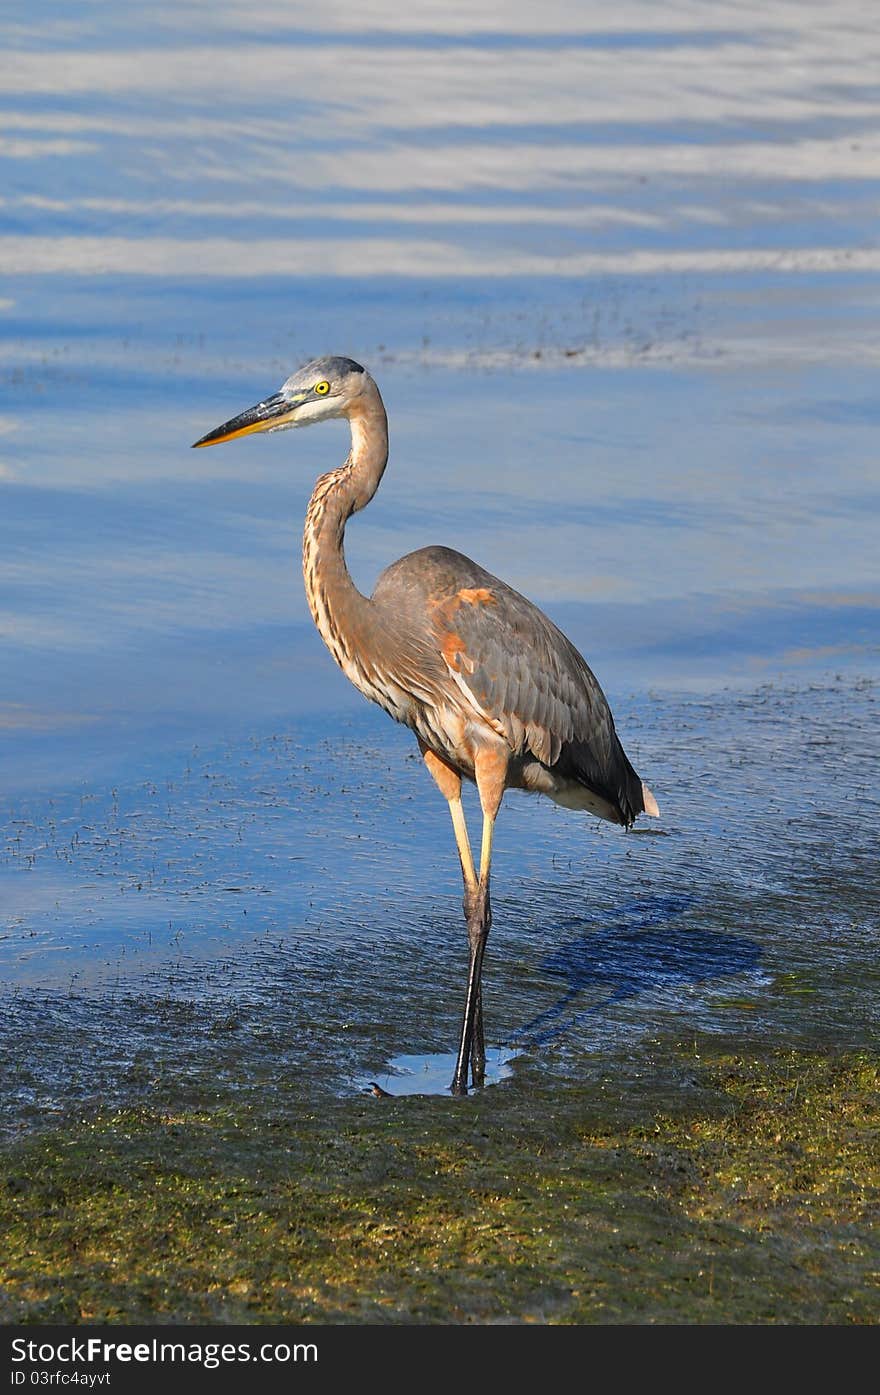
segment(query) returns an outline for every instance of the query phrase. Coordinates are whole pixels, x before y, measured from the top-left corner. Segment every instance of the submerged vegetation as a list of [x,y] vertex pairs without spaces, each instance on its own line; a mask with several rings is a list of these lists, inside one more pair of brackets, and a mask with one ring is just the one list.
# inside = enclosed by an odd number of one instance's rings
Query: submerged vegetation
[[466,1100],[356,1097],[306,1109],[283,1087],[263,1104],[238,1096],[97,1113],[7,1146],[0,1160],[0,1224],[3,1234],[0,1315],[5,1322],[288,1322],[786,1323],[873,1323],[880,1313],[880,1243],[878,1239],[880,1062],[860,1053],[818,1056],[793,1052],[746,1060],[705,1044],[676,1051],[675,1088],[664,1092],[661,1113],[656,1088],[616,1093],[610,1076],[600,1085],[557,1079],[552,1087],[528,1064],[513,1081]]

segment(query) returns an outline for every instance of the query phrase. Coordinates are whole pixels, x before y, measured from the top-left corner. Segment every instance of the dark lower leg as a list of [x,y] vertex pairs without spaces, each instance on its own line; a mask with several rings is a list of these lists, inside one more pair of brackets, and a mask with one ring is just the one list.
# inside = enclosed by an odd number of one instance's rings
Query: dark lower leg
[[485,1082],[485,1042],[483,1028],[482,1005],[482,992],[480,987],[478,991],[472,1038],[471,1063],[472,1082],[474,1086],[481,1087]]
[[454,1095],[467,1094],[469,1065],[473,1073],[473,1084],[478,1085],[483,1083],[485,1072],[485,1051],[482,1020],[481,987],[481,973],[485,947],[491,923],[491,911],[487,886],[465,894],[465,901],[469,946],[469,967],[467,991],[457,1063],[451,1088]]
[[[476,1086],[483,1086],[485,1082],[485,1043],[483,1027],[482,998],[482,983],[478,980],[471,1045],[471,1061],[472,1083]],[[468,931],[469,943],[473,945],[479,939],[480,947],[481,965],[491,923],[491,909],[488,886],[477,894],[480,905],[476,908],[473,921],[468,920]]]

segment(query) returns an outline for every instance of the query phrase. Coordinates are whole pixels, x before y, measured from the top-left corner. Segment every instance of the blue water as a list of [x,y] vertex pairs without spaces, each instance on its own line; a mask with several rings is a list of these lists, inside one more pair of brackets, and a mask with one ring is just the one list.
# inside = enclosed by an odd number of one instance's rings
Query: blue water
[[[613,1025],[639,1036],[664,1012],[711,1024],[714,984],[772,984],[779,945],[821,985],[808,1000],[814,1033],[863,1020],[833,975],[858,983],[879,913],[866,867],[876,818],[878,639],[878,252],[877,27],[858,0],[823,11],[777,0],[756,16],[729,2],[695,17],[687,4],[604,6],[337,6],[329,15],[298,4],[90,4],[77,0],[4,20],[0,72],[0,902],[0,972],[12,993],[85,994],[85,1031],[110,984],[162,985],[184,965],[185,993],[206,1001],[208,965],[231,964],[224,1000],[247,1000],[273,943],[332,978],[347,945],[365,1035],[346,1069],[379,1071],[381,1052],[448,1051],[454,1040],[462,956],[456,867],[445,812],[413,756],[412,741],[346,684],[311,627],[299,573],[299,532],[312,481],[348,449],[342,424],[192,453],[189,443],[276,387],[303,360],[330,351],[364,361],[382,386],[392,425],[392,461],[378,497],[350,526],[346,554],[363,590],[393,557],[433,541],[455,545],[541,603],[584,651],[612,701],[626,746],[665,813],[657,837],[629,837],[511,798],[498,828],[495,1040],[539,1040],[543,1020],[594,1048]],[[371,1045],[371,971],[356,946],[403,957],[401,1028]],[[620,964],[675,955],[682,920],[710,938],[683,951],[685,971],[650,984]],[[643,893],[667,899],[696,884],[700,896],[662,930],[645,930]],[[610,934],[617,987],[558,969],[598,952]],[[771,993],[759,1020],[784,1036],[790,1026]],[[531,979],[504,979],[505,954]],[[571,896],[578,924],[553,910]],[[748,948],[716,955],[722,935]]]

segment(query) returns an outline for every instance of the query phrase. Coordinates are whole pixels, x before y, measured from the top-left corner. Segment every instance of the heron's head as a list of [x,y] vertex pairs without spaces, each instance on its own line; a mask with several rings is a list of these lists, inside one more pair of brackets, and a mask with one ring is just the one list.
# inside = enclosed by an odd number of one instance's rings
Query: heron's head
[[209,446],[249,434],[298,427],[331,418],[350,415],[356,411],[365,394],[375,391],[373,380],[365,369],[350,359],[339,357],[323,357],[306,364],[287,379],[279,391],[216,428],[194,443],[195,447]]

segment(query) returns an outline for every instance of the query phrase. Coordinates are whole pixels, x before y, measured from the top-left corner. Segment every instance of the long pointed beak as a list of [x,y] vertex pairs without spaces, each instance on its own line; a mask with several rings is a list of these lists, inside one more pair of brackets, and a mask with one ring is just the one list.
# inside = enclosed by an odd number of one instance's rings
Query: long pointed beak
[[250,434],[275,429],[289,422],[300,403],[297,399],[277,393],[241,413],[205,435],[193,444],[193,449],[217,444]]

